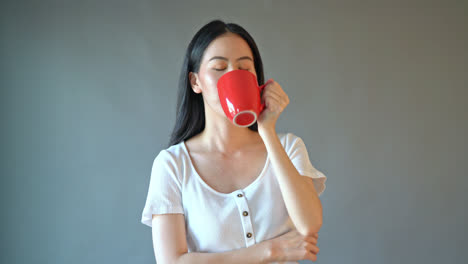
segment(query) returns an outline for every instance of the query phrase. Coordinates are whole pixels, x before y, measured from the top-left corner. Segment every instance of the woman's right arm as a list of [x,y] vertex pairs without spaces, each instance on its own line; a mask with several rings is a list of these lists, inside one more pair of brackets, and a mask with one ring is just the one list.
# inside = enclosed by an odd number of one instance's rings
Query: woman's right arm
[[185,220],[183,214],[165,214],[163,215],[153,215],[152,222],[152,231],[154,251],[157,264],[169,264],[202,263],[206,264],[213,263],[250,263],[254,264],[263,263],[268,263],[271,261],[269,244],[262,242],[249,247],[220,253],[204,253],[194,252],[188,253],[186,237]]

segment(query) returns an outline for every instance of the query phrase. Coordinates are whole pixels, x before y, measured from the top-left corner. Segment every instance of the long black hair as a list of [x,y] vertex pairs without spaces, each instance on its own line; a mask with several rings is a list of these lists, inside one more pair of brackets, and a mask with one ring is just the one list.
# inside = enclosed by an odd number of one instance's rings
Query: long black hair
[[[176,119],[175,125],[169,141],[169,147],[188,139],[198,134],[204,130],[205,126],[205,115],[202,94],[197,94],[192,90],[189,78],[189,72],[199,73],[202,58],[205,51],[211,42],[219,36],[229,32],[237,34],[245,40],[253,53],[254,65],[257,76],[258,84],[263,84],[264,78],[263,66],[259,51],[255,42],[251,36],[245,29],[238,25],[233,23],[226,23],[220,20],[216,19],[203,26],[194,36],[188,46],[185,56],[179,79],[179,86],[177,102]],[[247,128],[258,132],[257,122]]]

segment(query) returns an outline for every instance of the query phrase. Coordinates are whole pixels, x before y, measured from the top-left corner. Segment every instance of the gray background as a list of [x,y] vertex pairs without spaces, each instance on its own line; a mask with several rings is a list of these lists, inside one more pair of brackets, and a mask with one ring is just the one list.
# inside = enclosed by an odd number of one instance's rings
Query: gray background
[[468,9],[464,1],[186,1],[2,1],[1,8],[1,183],[1,263],[154,263],[150,228],[140,223],[153,159],[167,143],[174,123],[177,83],[184,52],[191,38],[202,25],[216,18],[240,24],[250,32],[258,44],[264,62],[266,78],[275,78],[292,100],[277,123],[277,132],[292,132],[304,139],[313,164],[328,176],[327,188],[321,197],[324,210],[324,224],[320,233],[318,263],[461,263],[466,255],[467,241],[467,197],[464,192],[468,184],[466,171],[468,123],[467,85]]

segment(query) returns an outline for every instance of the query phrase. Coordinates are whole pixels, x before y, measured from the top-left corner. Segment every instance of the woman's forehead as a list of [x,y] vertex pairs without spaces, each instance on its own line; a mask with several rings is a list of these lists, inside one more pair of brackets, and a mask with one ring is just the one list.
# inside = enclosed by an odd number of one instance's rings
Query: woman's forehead
[[[229,60],[236,60],[241,57],[249,57],[253,59],[252,53],[250,48],[246,41],[239,36],[231,33],[232,34],[226,34],[219,37],[212,41],[205,51],[204,61],[207,62],[211,61],[213,57],[223,57]],[[215,61],[218,59],[214,59]]]

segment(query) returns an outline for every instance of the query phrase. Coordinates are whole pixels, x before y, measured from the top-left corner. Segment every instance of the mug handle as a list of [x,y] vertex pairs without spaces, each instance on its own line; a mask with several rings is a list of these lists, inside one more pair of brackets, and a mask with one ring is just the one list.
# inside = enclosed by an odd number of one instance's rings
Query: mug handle
[[[262,96],[262,92],[265,87],[272,79],[269,79],[266,83],[260,86],[259,87],[260,97]],[[265,103],[261,103],[259,111],[260,114],[264,109],[265,107]]]

